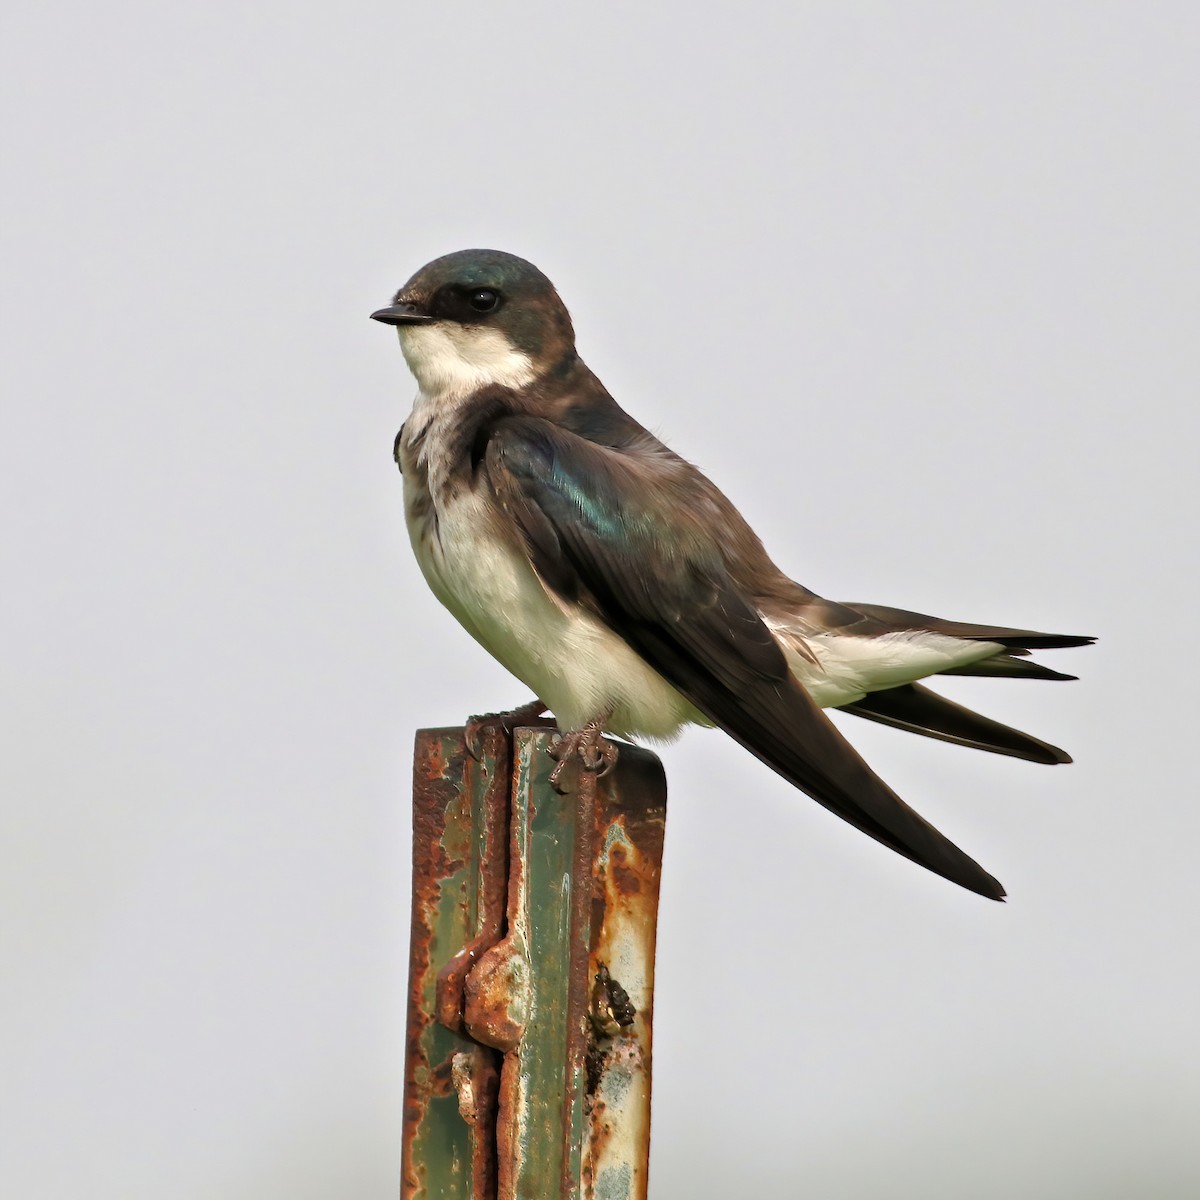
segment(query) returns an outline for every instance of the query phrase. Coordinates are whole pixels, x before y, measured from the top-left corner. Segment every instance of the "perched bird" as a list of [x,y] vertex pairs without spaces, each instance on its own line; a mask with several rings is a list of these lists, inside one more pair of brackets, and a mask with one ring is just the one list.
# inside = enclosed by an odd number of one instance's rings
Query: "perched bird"
[[587,768],[605,769],[615,753],[602,732],[664,739],[688,723],[718,726],[788,781],[865,833],[938,874],[986,897],[1002,899],[1002,886],[898,797],[865,763],[820,709],[831,707],[927,736],[1046,764],[1071,761],[1063,751],[944,699],[918,682],[936,673],[1055,680],[1072,678],[1030,661],[1030,649],[1084,646],[1091,638],[954,622],[878,605],[829,602],[783,575],[733,504],[705,477],[623,411],[577,354],[571,318],[549,279],[524,259],[493,250],[465,250],[423,266],[373,318],[397,327],[402,351],[420,390],[394,447],[403,476],[407,525],[418,562],[433,592],[475,639],[537,695],[524,712],[551,710],[562,733],[559,756],[578,754]]

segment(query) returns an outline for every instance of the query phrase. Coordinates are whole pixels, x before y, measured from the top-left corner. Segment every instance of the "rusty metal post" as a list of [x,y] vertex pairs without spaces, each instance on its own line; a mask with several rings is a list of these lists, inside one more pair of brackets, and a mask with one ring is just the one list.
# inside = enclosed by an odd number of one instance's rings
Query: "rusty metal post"
[[414,901],[402,1196],[513,1200],[645,1200],[647,1183],[654,948],[665,817],[665,781],[656,756],[623,744],[615,771],[603,778],[571,768],[562,794],[549,783],[551,733],[523,728],[515,733],[515,754],[501,734],[491,730],[479,763],[465,754],[461,730],[418,733],[414,823]]
[[475,956],[502,936],[507,886],[508,797],[511,751],[507,740],[497,731],[487,731],[479,760],[467,754],[462,730],[422,730],[417,734],[414,761],[412,915],[411,929],[401,1196],[405,1198],[444,1197],[448,1200],[475,1200],[496,1195],[495,1109],[500,1056],[467,1036],[454,1014],[461,1011],[462,982]]

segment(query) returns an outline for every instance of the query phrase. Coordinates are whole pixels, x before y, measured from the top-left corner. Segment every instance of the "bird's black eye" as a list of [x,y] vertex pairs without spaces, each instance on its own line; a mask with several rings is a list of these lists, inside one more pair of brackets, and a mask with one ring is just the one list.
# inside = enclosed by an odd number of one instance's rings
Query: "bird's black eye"
[[496,291],[489,289],[477,289],[468,294],[468,303],[472,310],[479,313],[489,313],[495,310],[500,302],[500,296]]

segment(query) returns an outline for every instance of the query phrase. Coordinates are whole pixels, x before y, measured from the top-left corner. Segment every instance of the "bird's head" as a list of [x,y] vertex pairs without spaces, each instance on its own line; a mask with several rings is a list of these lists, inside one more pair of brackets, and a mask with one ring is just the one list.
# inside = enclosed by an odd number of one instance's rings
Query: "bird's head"
[[392,304],[373,313],[372,318],[397,327],[404,356],[422,391],[431,396],[468,393],[489,385],[520,388],[568,366],[575,359],[574,332],[568,313],[550,280],[528,261],[500,251],[476,249],[449,254],[427,264],[396,292]]

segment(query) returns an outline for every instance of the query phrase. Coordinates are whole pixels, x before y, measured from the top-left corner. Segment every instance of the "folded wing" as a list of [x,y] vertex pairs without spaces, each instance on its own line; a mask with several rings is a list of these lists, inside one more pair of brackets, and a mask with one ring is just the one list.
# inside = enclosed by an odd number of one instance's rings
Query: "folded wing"
[[532,562],[547,585],[566,600],[589,606],[700,711],[778,773],[845,820],[890,848],[965,888],[997,900],[1005,894],[999,883],[899,798],[863,761],[790,675],[784,655],[750,600],[739,591],[726,569],[704,500],[686,465],[647,449],[644,455],[609,450],[540,418],[508,415],[482,431],[476,459],[499,502],[521,529]]

